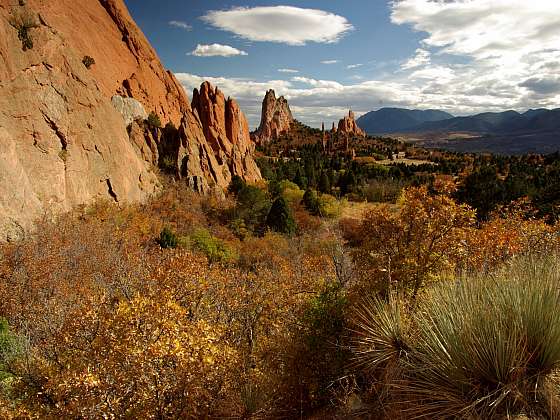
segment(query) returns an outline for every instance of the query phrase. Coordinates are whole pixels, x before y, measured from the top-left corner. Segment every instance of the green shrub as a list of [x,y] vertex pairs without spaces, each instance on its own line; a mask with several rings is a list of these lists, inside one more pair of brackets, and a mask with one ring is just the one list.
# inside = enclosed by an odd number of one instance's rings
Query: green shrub
[[303,399],[309,401],[312,406],[327,404],[335,389],[333,384],[345,375],[344,371],[350,355],[344,343],[346,332],[345,310],[347,305],[347,299],[343,290],[336,282],[325,285],[306,305],[301,319],[302,329],[302,340],[301,351],[297,356],[296,366],[293,371],[300,376],[301,393],[306,394]]
[[286,200],[282,195],[273,202],[273,203],[267,218],[267,226],[274,230],[274,231],[290,235],[295,233],[297,227],[290,208]]
[[245,185],[242,185],[237,193],[237,202],[235,208],[235,213],[234,218],[237,219],[242,220],[249,231],[256,233],[260,233],[263,229],[263,225],[264,225],[271,206],[271,202],[266,193],[257,187],[243,183]]
[[161,231],[160,236],[157,241],[161,248],[176,248],[178,244],[178,239],[176,235],[170,228],[166,227],[163,227],[165,228]]
[[10,20],[10,24],[18,31],[18,38],[22,43],[22,47],[24,51],[28,50],[33,48],[34,44],[30,33],[30,29],[35,28],[39,26],[34,15],[28,10],[25,10],[21,12],[16,12]]
[[290,203],[298,203],[302,201],[304,193],[304,191],[300,189],[298,185],[286,180],[284,180],[279,183],[279,188],[283,197]]
[[15,335],[10,329],[7,320],[3,318],[0,318],[0,391],[4,381],[12,377],[9,366],[12,363],[23,353],[23,344],[20,338]]
[[82,62],[87,69],[90,69],[92,65],[96,64],[95,63],[95,59],[90,56],[84,56]]
[[307,189],[304,194],[302,202],[304,206],[308,212],[314,215],[316,215],[320,213],[319,202],[316,192],[310,189]]
[[238,175],[234,175],[228,187],[228,191],[236,195],[245,188],[247,187],[247,185],[245,181],[239,176]]
[[155,112],[151,112],[146,120],[148,125],[151,129],[158,129],[162,127],[162,124],[160,118]]
[[234,250],[219,239],[210,234],[207,229],[197,229],[192,233],[190,237],[193,248],[205,254],[211,263],[220,262],[231,262],[237,258],[237,255]]
[[343,208],[345,204],[345,200],[339,200],[335,197],[331,195],[327,194],[323,194],[318,198],[319,204],[319,209],[321,216],[329,218],[335,218],[339,217],[342,212]]
[[161,160],[160,158],[159,166],[161,170],[167,173],[174,174],[177,172],[176,163],[175,159],[171,156],[162,156]]

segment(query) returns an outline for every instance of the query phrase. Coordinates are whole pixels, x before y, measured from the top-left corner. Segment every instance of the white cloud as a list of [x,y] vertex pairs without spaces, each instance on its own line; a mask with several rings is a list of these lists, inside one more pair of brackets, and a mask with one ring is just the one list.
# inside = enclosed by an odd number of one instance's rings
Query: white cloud
[[380,75],[378,80],[361,80],[356,77],[336,80],[322,80],[310,74],[296,75],[289,80],[254,80],[239,78],[212,78],[184,73],[177,75],[186,89],[191,89],[207,79],[238,100],[254,128],[259,123],[262,100],[267,89],[275,89],[278,95],[286,96],[296,118],[318,128],[323,121],[327,124],[342,117],[350,107],[358,114],[386,106],[404,107],[424,109],[432,108],[445,110],[457,115],[471,114],[485,111],[522,110],[541,107],[556,108],[560,105],[560,0],[397,0],[390,3],[392,22],[399,24],[408,24],[421,33],[422,39],[414,56],[405,62],[394,60],[376,64],[376,68]]
[[418,48],[415,53],[415,56],[406,61],[401,67],[403,70],[407,70],[415,68],[421,66],[429,64],[431,61],[430,56],[430,52],[424,49]]
[[299,70],[292,69],[286,68],[283,68],[276,70],[281,73],[286,73],[295,74],[299,73]]
[[408,83],[420,87],[422,94],[438,100],[439,104],[446,104],[451,109],[483,111],[513,108],[520,110],[531,107],[547,107],[560,105],[560,85],[557,75],[560,69],[560,0],[447,0],[443,1],[423,0],[397,0],[391,3],[391,19],[393,23],[410,25],[418,32],[426,33],[421,42],[423,47],[416,50],[416,55],[400,66],[404,70],[412,71],[407,78]]
[[206,45],[198,44],[195,50],[188,54],[199,57],[214,57],[219,56],[223,57],[242,56],[247,56],[248,54],[244,51],[235,48],[230,46],[214,43],[216,44]]
[[169,21],[169,25],[178,28],[183,29],[187,31],[191,31],[193,27],[185,22],[181,21],[171,20],[173,21]]
[[348,65],[346,68],[350,70],[359,68],[363,66],[363,64],[351,64],[353,65]]
[[335,59],[331,60],[324,60],[319,63],[326,65],[330,65],[339,63],[339,60],[334,60]]
[[320,10],[314,9],[306,9],[288,6],[272,6],[268,7],[255,7],[251,8],[241,7],[228,10],[210,11],[200,19],[215,27],[235,34],[242,38],[254,41],[262,41],[282,43],[293,45],[304,45],[308,42],[327,43],[337,42],[348,32],[354,28],[349,21],[344,17]]
[[398,83],[370,81],[356,84],[344,85],[335,81],[321,80],[297,76],[288,81],[284,80],[257,81],[242,78],[209,77],[177,72],[176,76],[188,92],[197,87],[206,80],[217,86],[228,96],[234,97],[240,104],[247,116],[252,127],[257,127],[260,121],[262,101],[267,90],[274,89],[278,95],[282,95],[286,97],[296,118],[315,127],[320,127],[322,122],[328,124],[341,118],[352,108],[359,115],[380,106],[409,106],[416,101],[419,89],[411,90],[406,86]]

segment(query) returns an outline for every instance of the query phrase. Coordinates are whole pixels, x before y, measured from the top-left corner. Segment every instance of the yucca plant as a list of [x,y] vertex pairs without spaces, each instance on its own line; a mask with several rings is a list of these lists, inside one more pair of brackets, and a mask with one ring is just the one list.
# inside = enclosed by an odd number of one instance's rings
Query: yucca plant
[[544,381],[560,364],[560,273],[556,259],[536,260],[525,258],[515,262],[509,267],[489,278],[464,279],[454,284],[440,286],[431,299],[424,303],[417,318],[417,340],[406,367],[406,377],[399,386],[405,400],[415,402],[408,410],[413,418],[495,418],[506,414],[534,410],[542,402]]
[[404,306],[392,298],[387,302],[374,298],[368,298],[354,311],[354,353],[357,366],[375,375],[377,397],[391,397],[387,402],[398,404],[400,414],[407,418],[442,419],[493,419],[521,413],[533,414],[539,418],[559,418],[560,413],[554,411],[550,402],[560,395],[559,385],[550,386],[550,379],[560,367],[560,260],[556,257],[541,259],[525,257],[514,261],[499,272],[489,276],[463,279],[435,286],[413,313],[407,313]]
[[354,338],[352,342],[355,366],[369,371],[373,371],[395,363],[407,355],[410,349],[408,342],[408,326],[405,319],[403,307],[397,299],[390,298],[388,302],[375,296],[365,297],[354,312],[353,319],[353,328]]

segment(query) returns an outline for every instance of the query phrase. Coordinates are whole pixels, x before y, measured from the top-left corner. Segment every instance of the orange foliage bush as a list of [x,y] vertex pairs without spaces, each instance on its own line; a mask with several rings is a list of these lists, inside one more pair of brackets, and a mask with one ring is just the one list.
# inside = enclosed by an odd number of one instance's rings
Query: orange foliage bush
[[392,287],[410,294],[413,299],[426,282],[443,270],[452,268],[453,259],[464,252],[467,233],[469,228],[474,225],[475,214],[468,206],[458,204],[446,194],[430,195],[426,187],[405,189],[399,201],[397,211],[393,211],[389,206],[383,205],[366,213],[358,231],[353,234],[359,246],[355,249],[354,258],[362,277],[364,286],[386,295]]
[[[293,388],[301,373],[287,369],[296,356],[302,330],[300,319],[309,302],[335,275],[327,237],[321,240],[309,237],[288,238],[275,234],[239,242],[220,223],[212,209],[220,205],[171,187],[166,193],[143,205],[119,207],[107,204],[100,204],[40,225],[35,235],[23,242],[2,247],[0,265],[0,317],[6,317],[14,331],[28,338],[25,362],[13,366],[19,383],[14,391],[26,409],[40,417],[73,418],[202,418],[209,416],[290,415],[301,409],[300,390]],[[182,236],[202,226],[231,241],[240,257],[238,264],[209,264],[206,256],[183,249],[161,249],[156,240],[163,226],[169,226]]]

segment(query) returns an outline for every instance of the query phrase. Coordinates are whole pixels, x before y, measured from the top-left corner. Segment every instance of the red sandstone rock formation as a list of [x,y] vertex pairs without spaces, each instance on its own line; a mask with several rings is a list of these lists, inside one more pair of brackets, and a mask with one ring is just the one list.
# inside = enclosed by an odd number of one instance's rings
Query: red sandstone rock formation
[[352,136],[356,136],[365,137],[366,135],[364,131],[357,125],[353,111],[349,111],[349,114],[339,121],[338,128],[338,133],[342,135]]
[[263,101],[261,120],[260,126],[254,134],[255,141],[259,144],[265,143],[277,138],[283,133],[289,131],[293,121],[293,117],[287,101],[283,96],[277,99],[274,90],[268,90]]
[[[210,144],[214,136],[205,137],[210,132],[193,111],[182,87],[171,73],[165,70],[156,54],[130,16],[122,0],[29,0],[24,3],[11,0],[0,0],[0,241],[18,237],[31,228],[34,220],[46,213],[56,214],[99,198],[117,201],[141,200],[159,189],[159,183],[153,171],[153,165],[158,159],[157,136],[142,136],[144,128],[133,122],[128,134],[123,117],[110,102],[114,94],[135,99],[149,112],[158,113],[164,125],[171,121],[178,127],[181,138],[181,173],[191,185],[204,192],[212,187],[225,188],[234,173],[254,181],[261,176],[251,156],[252,150],[240,111],[234,103],[228,108],[233,115],[222,143]],[[32,48],[25,48],[18,36],[18,27],[24,18],[33,23],[28,32],[33,44]],[[82,61],[88,55],[96,62],[88,69]]]

